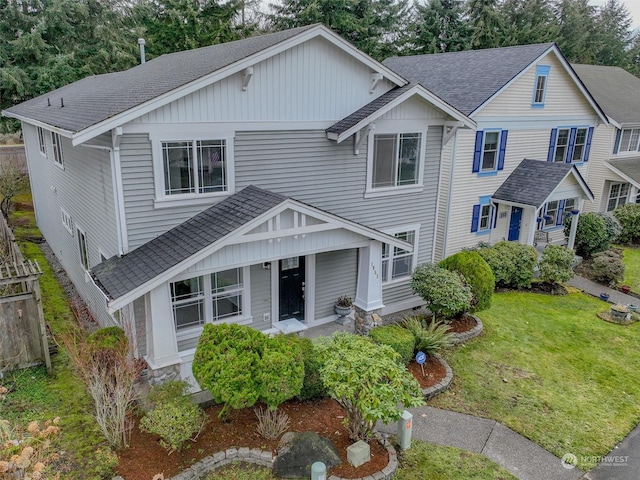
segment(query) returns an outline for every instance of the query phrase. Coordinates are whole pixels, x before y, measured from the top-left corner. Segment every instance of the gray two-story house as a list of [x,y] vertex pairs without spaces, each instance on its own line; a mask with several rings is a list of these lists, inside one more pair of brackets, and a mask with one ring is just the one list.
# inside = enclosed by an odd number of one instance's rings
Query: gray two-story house
[[340,295],[352,296],[361,315],[396,312],[423,303],[409,289],[409,277],[416,264],[433,260],[442,149],[457,129],[475,129],[475,122],[418,84],[413,84],[361,52],[320,24],[214,46],[162,56],[126,71],[89,77],[2,112],[22,122],[38,226],[101,325],[120,324],[132,332],[137,356],[146,358],[153,381],[179,376],[190,380],[194,348],[205,323],[238,322],[266,332],[294,330],[335,320],[334,303]]

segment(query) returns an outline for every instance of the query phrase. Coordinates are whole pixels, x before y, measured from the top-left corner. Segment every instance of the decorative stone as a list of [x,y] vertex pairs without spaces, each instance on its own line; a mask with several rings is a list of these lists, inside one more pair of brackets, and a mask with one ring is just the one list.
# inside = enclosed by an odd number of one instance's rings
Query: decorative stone
[[356,468],[371,460],[369,444],[359,439],[359,441],[347,447],[347,459],[350,464]]
[[279,450],[278,454],[273,464],[273,471],[276,476],[287,478],[309,478],[312,464],[318,461],[322,462],[326,465],[328,470],[337,465],[341,464],[338,452],[332,442],[328,439],[320,436],[314,432],[304,432],[302,433],[295,433],[287,438],[285,443]]

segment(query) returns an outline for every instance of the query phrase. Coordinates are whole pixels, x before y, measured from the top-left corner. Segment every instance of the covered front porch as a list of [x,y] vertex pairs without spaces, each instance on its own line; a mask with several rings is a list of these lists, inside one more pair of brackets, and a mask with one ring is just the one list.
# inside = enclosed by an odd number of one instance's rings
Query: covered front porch
[[[247,325],[267,333],[299,331],[335,320],[334,303],[340,295],[352,296],[356,308],[369,314],[378,313],[384,306],[382,296],[382,244],[388,244],[411,252],[413,247],[405,241],[283,196],[254,187],[247,188],[124,256],[107,260],[92,271],[95,282],[108,297],[108,307],[111,312],[120,312],[121,320],[134,326],[138,355],[148,362],[151,382],[160,382],[175,378],[192,379],[191,366],[196,345],[205,323],[233,322]],[[176,252],[177,239],[194,238],[190,252]]]

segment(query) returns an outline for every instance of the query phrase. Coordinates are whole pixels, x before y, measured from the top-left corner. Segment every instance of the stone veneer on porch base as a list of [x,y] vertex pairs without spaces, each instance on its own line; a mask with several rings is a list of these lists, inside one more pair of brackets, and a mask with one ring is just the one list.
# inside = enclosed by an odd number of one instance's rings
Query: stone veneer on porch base
[[354,306],[355,318],[355,333],[361,335],[368,336],[372,328],[379,326],[383,324],[383,318],[379,315],[379,311],[367,312],[363,310],[356,306]]

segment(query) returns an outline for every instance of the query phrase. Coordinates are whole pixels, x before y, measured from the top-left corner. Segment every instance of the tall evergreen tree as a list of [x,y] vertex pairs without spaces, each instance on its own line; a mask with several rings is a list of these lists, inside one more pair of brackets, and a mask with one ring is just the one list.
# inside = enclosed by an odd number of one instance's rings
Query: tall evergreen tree
[[468,47],[470,41],[469,36],[470,32],[464,18],[464,5],[463,0],[428,0],[426,5],[416,4],[416,17],[413,23],[414,37],[412,41],[414,53],[440,53],[464,50]]
[[503,45],[523,45],[555,41],[558,35],[559,30],[553,10],[548,0],[505,0],[502,5],[501,12],[504,18],[504,23],[505,27],[504,34]]
[[595,35],[598,48],[594,59],[595,63],[606,65],[625,66],[628,62],[628,51],[632,38],[630,30],[632,22],[629,12],[624,5],[618,0],[608,0],[602,7],[598,9],[595,21]]
[[595,38],[595,7],[588,4],[589,0],[558,0],[556,7],[556,14],[559,25],[559,36],[557,42],[562,52],[571,62],[588,64],[593,63],[597,49]]
[[504,19],[499,9],[499,5],[498,0],[468,0],[467,5],[467,12],[468,20],[471,30],[471,47],[474,49],[480,49],[498,47],[502,45],[504,38]]

